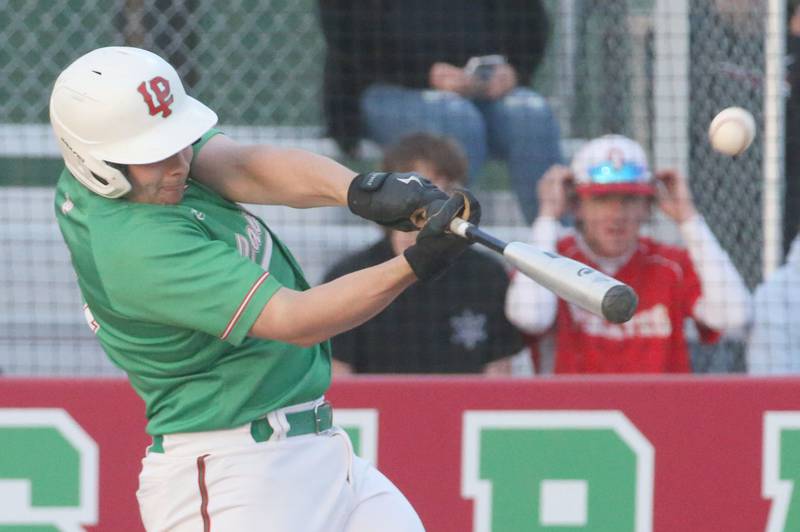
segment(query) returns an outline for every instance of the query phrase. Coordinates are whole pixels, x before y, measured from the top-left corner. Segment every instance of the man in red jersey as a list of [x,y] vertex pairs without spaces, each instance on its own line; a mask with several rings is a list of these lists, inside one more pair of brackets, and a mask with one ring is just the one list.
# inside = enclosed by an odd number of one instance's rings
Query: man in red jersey
[[[639,305],[632,319],[622,324],[614,324],[566,302],[525,276],[515,275],[507,294],[506,313],[511,322],[524,331],[538,337],[555,328],[555,353],[554,372],[559,373],[683,373],[691,371],[684,330],[685,318],[694,319],[704,341],[716,341],[722,333],[744,329],[750,318],[750,295],[741,277],[694,206],[685,176],[672,169],[650,172],[644,150],[634,140],[618,135],[607,135],[588,142],[576,153],[570,168],[557,165],[550,168],[538,185],[540,211],[532,227],[531,241],[534,245],[586,263],[630,285],[639,294]],[[686,249],[666,245],[641,235],[642,226],[650,217],[653,204],[677,224]],[[558,220],[571,209],[575,211],[576,229],[565,230]]]

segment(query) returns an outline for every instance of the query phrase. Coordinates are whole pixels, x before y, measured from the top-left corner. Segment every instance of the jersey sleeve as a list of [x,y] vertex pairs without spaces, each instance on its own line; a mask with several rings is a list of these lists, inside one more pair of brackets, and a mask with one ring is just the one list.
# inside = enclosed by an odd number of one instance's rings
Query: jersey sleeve
[[681,265],[684,275],[684,279],[682,284],[683,290],[684,311],[688,314],[690,314],[696,302],[702,294],[701,286],[699,278],[695,269],[688,256],[681,254]]
[[214,136],[219,134],[223,134],[221,130],[213,128],[208,131],[200,138],[192,144],[193,154],[196,157],[199,152],[206,143]]
[[[111,240],[104,238],[104,245],[94,245],[96,260],[112,310],[132,319],[201,331],[236,345],[242,342],[265,305],[281,285],[257,264],[242,256],[233,248],[221,241],[208,239],[201,227],[171,210],[164,209],[164,214],[152,217],[143,223],[139,219],[137,226]],[[136,235],[148,235],[144,239]]]
[[509,277],[502,265],[492,259],[489,259],[486,276],[484,280],[485,285],[488,289],[487,297],[491,304],[488,319],[489,323],[488,327],[490,343],[486,355],[486,363],[511,356],[521,350],[524,344],[521,333],[511,324],[505,314],[504,303],[506,294],[509,287]]
[[689,257],[700,280],[701,296],[695,303],[692,314],[696,321],[711,329],[723,332],[743,333],[751,318],[752,297],[737,269],[701,215],[696,215],[679,226]]
[[793,322],[790,316],[795,299],[792,297],[795,284],[791,282],[788,269],[792,265],[786,265],[767,281],[756,288],[754,299],[754,318],[747,344],[747,365],[749,373],[759,375],[797,372],[799,364],[793,352],[791,334]]
[[[554,293],[526,276],[517,272],[513,276],[505,297],[505,313],[508,320],[525,333],[535,335],[542,334],[552,327],[557,318],[558,298]],[[557,220],[541,216],[536,219],[532,227],[530,241],[541,250],[548,251],[556,251],[559,244],[558,234],[561,229],[560,224]]]
[[702,343],[713,343],[718,342],[721,336],[720,332],[707,326],[696,315],[696,305],[702,294],[702,287],[700,279],[688,254],[682,252],[680,255],[680,265],[682,269],[684,278],[681,284],[681,300],[683,312],[685,316],[691,316],[695,323]]

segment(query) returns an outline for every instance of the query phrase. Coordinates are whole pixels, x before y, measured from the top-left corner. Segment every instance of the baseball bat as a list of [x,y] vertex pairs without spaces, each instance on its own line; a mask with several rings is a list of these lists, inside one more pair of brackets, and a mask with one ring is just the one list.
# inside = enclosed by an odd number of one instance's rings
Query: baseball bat
[[627,321],[634,315],[638,302],[638,297],[635,291],[629,286],[578,261],[554,253],[543,251],[533,246],[520,242],[512,242],[508,243],[489,234],[462,218],[453,218],[449,227],[453,233],[475,243],[478,243],[504,256],[507,261],[528,277],[550,290],[562,298],[614,323],[622,323]]

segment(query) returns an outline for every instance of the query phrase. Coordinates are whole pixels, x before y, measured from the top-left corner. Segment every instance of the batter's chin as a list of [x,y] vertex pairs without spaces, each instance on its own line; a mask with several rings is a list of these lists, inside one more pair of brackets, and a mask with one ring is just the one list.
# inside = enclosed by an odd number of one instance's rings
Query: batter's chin
[[172,205],[180,203],[182,201],[184,194],[184,189],[182,186],[180,189],[170,190],[162,190],[161,200],[160,203],[166,205]]

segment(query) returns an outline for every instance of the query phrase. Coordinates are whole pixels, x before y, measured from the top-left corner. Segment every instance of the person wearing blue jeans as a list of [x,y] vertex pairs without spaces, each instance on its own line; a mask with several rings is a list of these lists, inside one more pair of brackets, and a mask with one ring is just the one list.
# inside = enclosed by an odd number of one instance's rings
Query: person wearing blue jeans
[[479,172],[488,158],[507,160],[512,187],[527,222],[531,224],[537,213],[537,181],[551,165],[562,163],[559,128],[556,118],[544,98],[529,88],[516,87],[500,99],[469,99],[455,92],[412,89],[394,85],[375,83],[365,90],[360,101],[366,136],[382,145],[390,145],[409,133],[423,131],[449,136],[458,140],[466,152],[469,164],[469,187],[475,187]]
[[324,105],[329,132],[345,153],[353,154],[360,138],[367,138],[385,146],[412,132],[426,132],[449,136],[459,141],[468,156],[470,186],[480,186],[478,179],[485,161],[491,158],[507,161],[513,190],[528,224],[537,214],[536,182],[552,164],[562,163],[559,124],[545,99],[527,86],[542,59],[549,36],[549,21],[541,0],[487,0],[469,3],[458,0],[405,0],[401,2],[326,0],[318,2],[326,46]]

